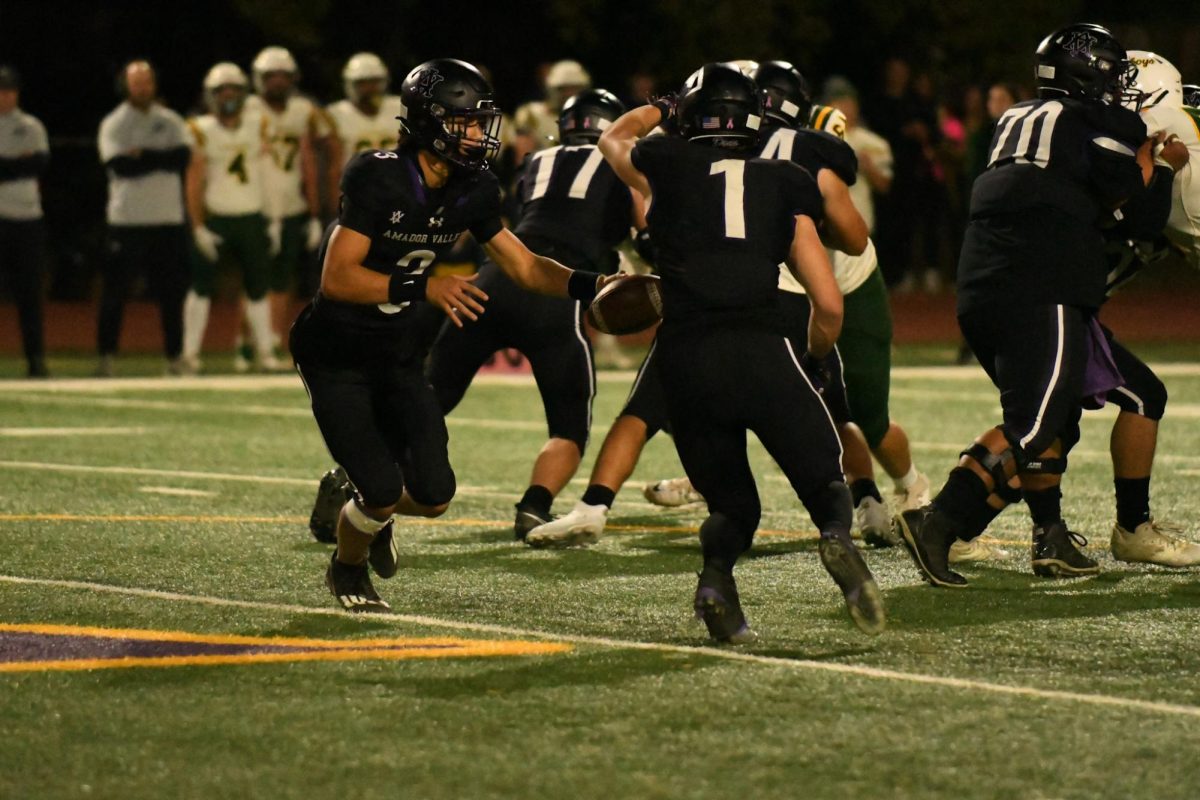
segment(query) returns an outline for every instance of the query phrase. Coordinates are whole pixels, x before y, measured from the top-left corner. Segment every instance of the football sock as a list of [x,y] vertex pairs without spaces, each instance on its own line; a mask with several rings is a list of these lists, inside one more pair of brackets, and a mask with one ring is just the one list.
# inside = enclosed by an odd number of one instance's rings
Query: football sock
[[615,500],[615,492],[611,489],[600,484],[590,484],[582,497],[582,502],[589,505],[603,505],[611,509],[612,504]]
[[983,480],[973,471],[964,467],[955,467],[950,473],[946,483],[933,501],[933,506],[957,523],[963,524],[982,509],[980,507],[987,506],[988,489]]
[[183,356],[189,358],[195,358],[200,352],[209,315],[211,299],[197,294],[193,291],[189,291],[184,302],[183,313]]
[[360,565],[368,559],[370,545],[376,534],[387,524],[388,520],[378,520],[367,516],[357,504],[355,500],[350,500],[344,505],[339,517],[337,527],[337,560],[345,564]]
[[518,503],[517,507],[539,513],[544,516],[548,516],[553,500],[553,495],[546,487],[538,485],[530,485]]
[[848,538],[853,519],[853,504],[849,488],[842,481],[835,481],[820,489],[800,498],[822,538]]
[[858,506],[864,497],[871,497],[882,504],[883,500],[875,481],[868,478],[863,478],[856,480],[850,484],[850,490],[854,506]]
[[967,517],[961,538],[969,541],[981,535],[991,522],[1003,509],[996,509],[986,502],[973,508]]
[[736,524],[727,516],[719,512],[713,514],[701,525],[699,533],[705,565],[730,575],[737,560],[744,549],[744,537]]
[[894,480],[895,488],[897,492],[901,492],[905,491],[918,481],[919,473],[914,462],[911,462],[908,472],[903,476]]
[[1057,485],[1047,489],[1034,491],[1022,490],[1023,497],[1030,510],[1031,517],[1036,527],[1045,528],[1055,523],[1062,521],[1061,510],[1061,490]]
[[1116,499],[1118,524],[1127,531],[1133,532],[1138,525],[1150,520],[1149,497],[1150,477],[1142,478],[1126,479],[1118,478],[1114,480]]
[[251,333],[251,337],[258,355],[264,357],[272,354],[272,345],[273,333],[271,327],[269,302],[265,296],[261,299],[254,301],[247,299],[245,303],[245,314]]

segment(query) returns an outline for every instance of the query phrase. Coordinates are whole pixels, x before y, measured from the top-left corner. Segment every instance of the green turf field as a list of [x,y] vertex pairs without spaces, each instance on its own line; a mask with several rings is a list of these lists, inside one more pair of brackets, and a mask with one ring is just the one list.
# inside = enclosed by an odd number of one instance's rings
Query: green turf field
[[[403,571],[378,587],[397,615],[355,619],[339,611],[321,583],[329,549],[309,537],[306,522],[317,479],[329,465],[297,379],[0,382],[0,798],[627,797],[1195,798],[1200,791],[1200,574],[1118,564],[1106,552],[1113,516],[1107,442],[1111,413],[1088,414],[1066,483],[1065,512],[1075,528],[1089,535],[1104,572],[1093,580],[1039,580],[1029,572],[1025,509],[1006,512],[989,535],[1008,557],[963,570],[973,584],[965,592],[929,589],[901,551],[867,553],[886,596],[891,628],[877,640],[858,634],[818,561],[812,525],[759,445],[751,444],[765,511],[758,546],[738,571],[745,610],[762,638],[750,648],[711,649],[689,611],[699,560],[694,531],[702,512],[658,510],[640,499],[643,482],[680,473],[669,438],[656,438],[616,506],[607,538],[589,551],[535,552],[511,541],[511,511],[544,435],[539,398],[528,383],[481,382],[449,420],[460,493],[445,518],[398,526]],[[939,483],[960,449],[998,416],[998,400],[980,371],[904,368],[894,375],[894,417],[908,428],[920,466]],[[1172,397],[1162,430],[1154,488],[1155,512],[1200,539],[1200,369],[1177,364],[1162,371]],[[200,663],[147,659],[138,666],[66,670],[60,660],[105,640],[90,628],[159,632],[159,638],[205,635],[219,642],[290,641],[301,655],[209,655]],[[623,401],[630,375],[607,374],[600,383],[593,436],[596,446]],[[44,647],[38,661],[13,672],[12,649],[21,636]],[[581,493],[594,450],[556,508],[566,512]]]

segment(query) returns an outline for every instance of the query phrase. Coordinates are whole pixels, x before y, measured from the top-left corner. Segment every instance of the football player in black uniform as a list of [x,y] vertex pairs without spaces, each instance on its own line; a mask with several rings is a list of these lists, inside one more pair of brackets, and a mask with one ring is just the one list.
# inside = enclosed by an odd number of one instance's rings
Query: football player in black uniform
[[[856,180],[857,162],[852,149],[843,141],[828,133],[801,128],[811,102],[801,97],[804,80],[792,66],[783,62],[767,62],[756,67],[756,73],[767,76],[759,86],[765,106],[757,153],[759,157],[794,161],[816,177],[824,214],[822,235],[830,246],[851,254],[861,254],[867,243],[867,227],[850,198],[847,186]],[[627,402],[605,439],[583,498],[568,515],[536,528],[526,540],[533,546],[566,546],[593,542],[600,536],[617,492],[631,474],[646,443],[660,430],[671,431],[657,367],[658,347],[652,346],[637,374]],[[870,465],[870,455],[861,434],[852,435],[840,361],[835,350],[830,352],[825,365],[831,377],[822,394],[841,430],[846,429],[842,447],[859,447],[853,454]],[[779,302],[790,325],[789,336],[802,347],[807,338],[809,306],[800,286],[781,265]],[[683,490],[697,502],[703,500],[686,479],[668,480],[647,488],[646,494],[653,502],[661,484],[687,487]],[[786,78],[787,90],[777,90]]]
[[[999,120],[990,146],[988,168],[975,182],[958,275],[958,319],[965,338],[999,390],[1004,423],[982,435],[968,448],[931,505],[898,515],[897,525],[923,577],[935,586],[965,587],[967,580],[947,567],[947,553],[954,538],[973,539],[1006,503],[1024,498],[1033,519],[1032,568],[1040,576],[1064,577],[1096,574],[1099,565],[1075,547],[1087,543],[1062,520],[1060,483],[1070,448],[1079,440],[1079,420],[1083,405],[1123,384],[1095,315],[1105,296],[1107,274],[1102,227],[1160,204],[1141,202],[1148,181],[1171,182],[1170,167],[1153,169],[1143,120],[1120,104],[1131,75],[1124,48],[1104,27],[1078,23],[1053,32],[1037,48],[1038,99],[1013,105]],[[1159,220],[1142,221],[1147,227],[1162,229],[1169,200]]]
[[[852,514],[850,494],[842,478],[837,432],[812,382],[821,359],[831,351],[841,325],[841,298],[815,225],[823,216],[820,192],[812,175],[792,163],[754,158],[763,106],[754,81],[731,64],[708,64],[689,77],[678,100],[675,126],[680,134],[642,138],[669,116],[673,105],[666,100],[628,112],[601,136],[599,147],[622,180],[651,200],[648,220],[662,282],[663,322],[657,335],[658,367],[677,450],[690,479],[706,499],[710,514],[699,530],[704,560],[693,604],[715,640],[737,642],[753,638],[739,603],[732,568],[750,546],[762,511],[746,451],[746,431],[753,431],[782,468],[819,530],[821,560],[842,590],[852,618],[863,631],[876,634],[886,625],[882,599],[871,573],[849,537]],[[799,352],[789,339],[778,301],[778,265],[786,260],[809,291],[813,306],[806,351]]]
[[[429,375],[443,413],[448,413],[458,404],[479,367],[500,348],[516,348],[528,358],[544,404],[550,437],[536,459],[528,488],[517,505],[514,532],[522,540],[530,529],[549,521],[552,501],[575,473],[588,440],[595,383],[592,349],[583,322],[584,306],[577,301],[533,295],[518,287],[495,263],[484,261],[475,285],[489,294],[488,313],[470,326],[445,325],[432,351]],[[620,181],[595,146],[603,129],[619,118],[626,108],[611,92],[592,88],[567,100],[559,117],[560,144],[531,155],[516,188],[522,211],[514,233],[531,249],[571,267],[609,274],[617,273],[618,258],[614,248],[628,237],[631,226],[645,229],[644,200]]]
[[347,611],[388,611],[369,581],[368,559],[383,578],[395,573],[395,552],[390,541],[375,540],[395,513],[435,517],[443,513],[455,493],[455,478],[447,457],[447,434],[442,412],[422,370],[428,346],[417,311],[428,304],[446,314],[456,326],[479,318],[488,296],[470,278],[424,274],[468,229],[494,262],[522,287],[538,292],[590,302],[602,280],[600,274],[570,269],[529,251],[500,221],[500,184],[487,169],[487,159],[497,151],[500,113],[493,104],[491,87],[473,66],[455,59],[437,59],[414,67],[402,84],[401,142],[395,151],[366,151],[350,161],[343,175],[339,218],[324,244],[320,291],[293,326],[290,346],[310,397],[313,413],[331,455],[345,469],[357,493],[343,508],[337,524],[337,547],[326,574],[327,586]]

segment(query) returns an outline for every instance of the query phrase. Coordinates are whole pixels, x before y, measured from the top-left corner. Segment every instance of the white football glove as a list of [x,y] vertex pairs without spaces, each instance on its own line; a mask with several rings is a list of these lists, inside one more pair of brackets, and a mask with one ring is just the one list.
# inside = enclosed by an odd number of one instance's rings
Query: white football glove
[[193,228],[193,237],[196,248],[205,259],[212,262],[216,262],[219,256],[218,247],[223,241],[221,237],[202,224]]
[[318,249],[321,243],[324,232],[324,227],[319,218],[314,216],[308,220],[306,231],[306,249],[310,251],[314,251]]
[[273,218],[269,220],[267,227],[267,234],[269,241],[269,253],[272,257],[276,256],[280,253],[282,244],[282,233],[283,223],[281,218]]

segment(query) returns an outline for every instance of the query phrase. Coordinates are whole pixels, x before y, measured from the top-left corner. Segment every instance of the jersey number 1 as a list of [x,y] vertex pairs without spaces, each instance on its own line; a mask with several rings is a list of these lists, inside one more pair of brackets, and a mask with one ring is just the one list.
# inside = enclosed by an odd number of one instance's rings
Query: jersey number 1
[[709,175],[725,175],[724,216],[725,238],[746,239],[744,208],[743,204],[744,194],[744,180],[745,162],[737,159],[727,159],[712,163]]

